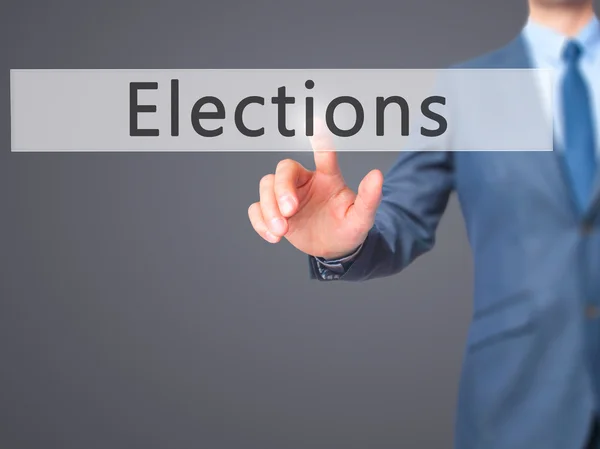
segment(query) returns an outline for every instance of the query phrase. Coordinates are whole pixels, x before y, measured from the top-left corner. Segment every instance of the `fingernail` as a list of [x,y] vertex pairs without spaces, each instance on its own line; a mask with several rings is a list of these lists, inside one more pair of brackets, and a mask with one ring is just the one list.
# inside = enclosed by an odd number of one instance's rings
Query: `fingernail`
[[285,215],[291,214],[293,211],[295,204],[295,202],[290,196],[286,195],[280,198],[280,208],[281,212]]
[[276,233],[280,235],[282,235],[285,231],[285,221],[281,218],[275,218],[271,220],[271,229]]
[[266,230],[265,234],[268,240],[272,243],[277,243],[279,239],[274,235],[271,232],[267,231]]

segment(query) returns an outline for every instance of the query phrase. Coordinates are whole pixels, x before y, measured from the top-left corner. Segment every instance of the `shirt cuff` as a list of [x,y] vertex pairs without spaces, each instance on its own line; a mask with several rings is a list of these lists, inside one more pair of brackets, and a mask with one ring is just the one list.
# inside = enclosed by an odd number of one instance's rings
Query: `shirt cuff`
[[319,273],[323,279],[338,279],[348,270],[350,266],[357,258],[363,246],[362,243],[354,252],[347,256],[336,259],[326,259],[319,257],[315,257],[319,269]]

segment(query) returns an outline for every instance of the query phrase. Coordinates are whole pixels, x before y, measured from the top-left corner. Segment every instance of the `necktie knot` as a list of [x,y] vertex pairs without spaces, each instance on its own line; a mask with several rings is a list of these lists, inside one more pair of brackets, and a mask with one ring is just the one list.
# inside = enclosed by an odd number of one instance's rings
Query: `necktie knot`
[[566,44],[563,51],[562,57],[565,62],[570,63],[576,63],[579,59],[583,51],[581,45],[577,42],[573,40],[569,40]]

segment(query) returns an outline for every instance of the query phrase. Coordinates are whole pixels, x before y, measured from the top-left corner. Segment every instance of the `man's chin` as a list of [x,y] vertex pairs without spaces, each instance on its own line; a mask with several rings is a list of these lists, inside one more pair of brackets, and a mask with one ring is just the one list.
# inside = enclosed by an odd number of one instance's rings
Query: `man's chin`
[[580,6],[585,5],[590,3],[590,0],[535,0],[539,5],[548,6]]

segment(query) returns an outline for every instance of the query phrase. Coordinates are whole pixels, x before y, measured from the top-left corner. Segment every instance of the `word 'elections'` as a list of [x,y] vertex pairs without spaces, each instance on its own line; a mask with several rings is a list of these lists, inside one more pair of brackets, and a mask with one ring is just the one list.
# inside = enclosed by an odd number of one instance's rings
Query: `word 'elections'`
[[[357,98],[350,96],[338,96],[328,103],[325,112],[325,122],[328,129],[338,137],[350,137],[356,135],[363,127],[365,119],[365,109]],[[224,125],[218,126],[217,120],[224,120],[227,115],[225,104],[216,96],[204,96],[196,101],[191,110],[189,117],[193,128],[197,134],[203,137],[218,137],[224,133]],[[142,90],[156,90],[160,87],[157,82],[131,82],[129,93],[129,133],[131,137],[151,137],[161,135],[158,128],[139,128],[138,115],[142,113],[157,113],[157,105],[139,104],[138,93]],[[410,127],[410,108],[406,99],[400,96],[385,97],[379,96],[375,100],[376,136],[385,136],[385,112],[391,104],[397,106],[400,111],[400,132],[402,136],[408,136]],[[449,128],[446,118],[431,109],[432,105],[446,105],[446,98],[442,96],[429,96],[420,103],[420,111],[422,116],[432,121],[436,127],[432,129],[420,126],[421,135],[427,137],[439,137]],[[259,137],[265,135],[265,127],[249,129],[244,120],[244,113],[248,106],[265,106],[266,100],[260,96],[248,96],[239,101],[234,108],[234,123],[239,133],[247,137]],[[270,98],[270,103],[277,107],[277,130],[283,137],[293,137],[296,133],[295,129],[288,129],[286,106],[296,104],[296,98],[287,95],[285,86],[277,88],[277,96]],[[179,80],[172,78],[170,101],[170,135],[176,137],[180,131]],[[351,127],[343,129],[338,126],[335,119],[336,108],[345,104],[353,108],[354,123]],[[314,98],[309,96],[305,98],[305,136],[314,136]],[[314,81],[308,79],[304,84],[307,90],[313,89],[315,85]]]

